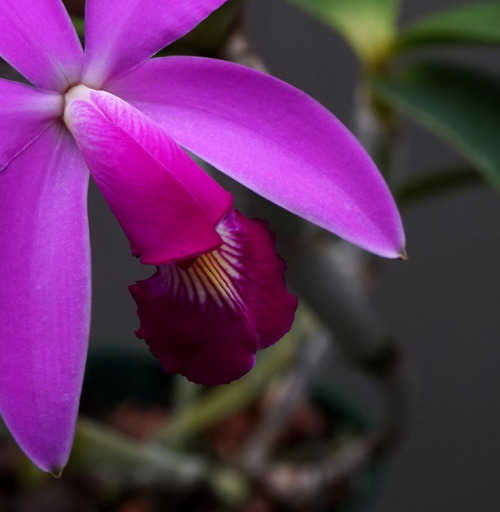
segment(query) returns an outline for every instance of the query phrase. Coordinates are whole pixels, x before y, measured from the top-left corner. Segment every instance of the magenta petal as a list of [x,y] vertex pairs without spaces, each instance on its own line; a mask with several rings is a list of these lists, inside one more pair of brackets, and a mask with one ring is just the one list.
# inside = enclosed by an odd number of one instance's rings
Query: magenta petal
[[192,29],[212,12],[223,4],[226,0],[136,0],[132,1],[114,0],[87,0],[86,11],[86,65],[83,83],[100,89],[107,79],[123,74],[141,64],[160,50]]
[[86,198],[88,171],[70,135],[61,126],[53,126],[44,133],[0,174],[0,236],[2,247],[0,313],[0,413],[15,439],[28,456],[42,469],[53,472],[65,466],[71,449],[82,383],[89,331],[90,305],[90,258]]
[[141,262],[148,264],[158,264],[196,256],[220,245],[221,239],[214,228],[232,205],[232,197],[213,180],[171,139],[155,124],[134,108],[108,93],[93,91],[91,95],[92,101],[77,100],[72,102],[66,112],[67,122],[98,186],[128,236],[135,254],[141,256]]
[[261,195],[303,217],[374,253],[389,257],[399,257],[404,246],[404,235],[401,220],[390,191],[372,161],[357,141],[337,119],[314,100],[291,86],[259,72],[227,62],[193,57],[156,58],[110,84],[109,89],[144,112],[162,126],[180,144]]
[[0,104],[0,170],[1,172],[10,162],[14,158],[51,125],[57,117],[61,115],[63,110],[63,101],[60,95],[43,91],[15,82],[0,79],[0,96],[2,100]]
[[0,0],[0,55],[29,80],[38,87],[61,92],[69,86],[79,81],[83,60],[83,50],[69,16],[60,0]]
[[180,373],[195,382],[206,385],[227,383],[243,375],[253,366],[255,353],[280,339],[291,328],[297,303],[296,298],[286,290],[283,277],[284,263],[274,252],[274,238],[263,221],[251,221],[233,209],[221,223],[218,229],[224,241],[220,248],[197,258],[189,268],[173,264],[160,266],[156,275],[129,288],[138,306],[141,325],[137,335],[146,340],[153,354],[158,357],[165,371]]

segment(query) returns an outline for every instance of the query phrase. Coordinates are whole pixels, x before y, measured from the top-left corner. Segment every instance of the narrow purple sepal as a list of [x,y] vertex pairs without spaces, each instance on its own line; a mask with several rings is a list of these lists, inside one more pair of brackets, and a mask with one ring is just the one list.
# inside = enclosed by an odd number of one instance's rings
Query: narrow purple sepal
[[72,445],[84,370],[89,332],[90,308],[90,250],[86,209],[88,171],[71,137],[60,125],[54,125],[46,131],[0,174],[0,237],[2,244],[0,315],[0,413],[13,436],[29,458],[44,471],[56,472],[66,465]]
[[4,59],[35,85],[41,88],[62,92],[69,86],[77,83],[80,78],[83,61],[83,51],[77,35],[66,10],[60,0],[0,0],[0,18],[1,22],[0,37],[0,56]]
[[84,83],[99,89],[108,79],[122,75],[144,62],[160,50],[192,29],[212,12],[223,4],[226,0],[136,0],[132,1],[116,0],[87,0],[86,9],[86,63],[84,75]]
[[399,213],[388,187],[372,161],[356,139],[331,113],[310,97],[289,85],[262,73],[229,62],[193,57],[170,57],[155,59],[108,85],[109,90],[137,107],[161,125],[177,142],[246,186],[277,204],[366,249],[386,257],[400,257],[404,246],[404,234]]
[[0,172],[4,169],[9,163],[47,129],[63,112],[63,99],[57,94],[41,90],[19,83],[0,79],[0,96],[2,100],[0,104]]

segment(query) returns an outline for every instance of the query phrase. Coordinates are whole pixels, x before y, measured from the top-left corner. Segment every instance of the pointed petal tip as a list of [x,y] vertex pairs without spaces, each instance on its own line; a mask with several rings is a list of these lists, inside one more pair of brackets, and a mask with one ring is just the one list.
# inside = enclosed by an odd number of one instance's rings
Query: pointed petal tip
[[60,479],[62,475],[64,468],[56,468],[48,471],[49,474],[56,479]]
[[86,358],[90,320],[90,249],[86,203],[88,174],[84,163],[70,135],[54,124],[12,162],[0,181],[0,232],[2,243],[0,314],[0,414],[5,425],[25,455],[42,471],[56,475],[66,465],[72,445]]
[[405,247],[404,246],[400,252],[398,260],[399,259],[403,261],[407,261],[409,258]]
[[372,160],[352,134],[328,111],[313,99],[289,85],[269,76],[236,64],[198,57],[167,57],[153,60],[111,84],[110,90],[144,112],[170,133],[176,142],[263,197],[348,241],[383,257],[398,258],[404,242],[401,220],[391,193]]

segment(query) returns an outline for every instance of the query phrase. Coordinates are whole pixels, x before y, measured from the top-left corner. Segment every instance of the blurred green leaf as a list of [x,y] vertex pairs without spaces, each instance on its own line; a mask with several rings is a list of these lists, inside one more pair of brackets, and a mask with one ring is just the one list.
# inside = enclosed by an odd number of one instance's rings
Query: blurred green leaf
[[397,51],[422,45],[446,43],[467,43],[500,44],[500,2],[495,3],[463,5],[434,14],[428,16],[418,21],[403,31],[395,43],[395,47]]
[[73,15],[71,18],[72,22],[79,37],[82,42],[84,39],[85,26],[84,22],[84,18],[82,16]]
[[287,0],[291,3],[302,9],[340,32],[364,63],[370,67],[374,67],[383,62],[395,37],[396,20],[399,8],[399,0]]
[[476,168],[490,184],[500,190],[500,79],[487,73],[445,64],[423,63],[408,68],[400,75],[394,78],[379,79],[372,84],[375,92],[381,99],[407,115],[449,143]]

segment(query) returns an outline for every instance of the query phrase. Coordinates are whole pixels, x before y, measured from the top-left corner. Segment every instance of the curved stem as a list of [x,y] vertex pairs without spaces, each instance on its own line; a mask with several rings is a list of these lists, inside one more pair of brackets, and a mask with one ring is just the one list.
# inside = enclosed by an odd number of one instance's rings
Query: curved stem
[[264,351],[256,365],[251,372],[229,386],[218,387],[200,397],[171,417],[165,427],[157,434],[156,439],[171,446],[179,447],[185,444],[191,439],[210,426],[246,407],[256,400],[268,386],[270,381],[290,366],[295,358],[299,346],[304,338],[308,336],[312,328],[312,321],[309,313],[302,307],[297,313],[293,329],[280,342]]
[[413,205],[443,192],[451,192],[471,184],[478,184],[482,183],[481,177],[473,168],[464,166],[462,167],[454,167],[439,171],[430,171],[407,180],[395,190],[395,196],[400,207],[405,208]]

